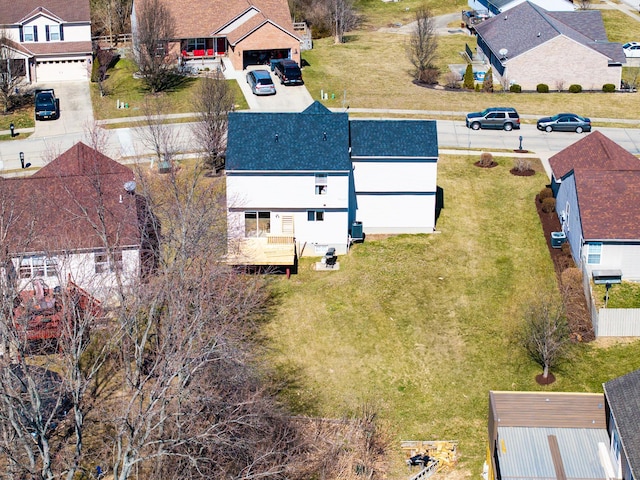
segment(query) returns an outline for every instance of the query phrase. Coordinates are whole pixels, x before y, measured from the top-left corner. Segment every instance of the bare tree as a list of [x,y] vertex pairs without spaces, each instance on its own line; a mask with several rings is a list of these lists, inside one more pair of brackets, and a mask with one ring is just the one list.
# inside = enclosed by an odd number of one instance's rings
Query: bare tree
[[173,166],[174,159],[178,152],[179,146],[177,129],[171,124],[166,116],[169,108],[164,97],[146,97],[142,106],[143,119],[137,123],[136,130],[143,144],[150,148],[154,152],[159,163],[159,168],[165,172],[171,169]]
[[146,84],[153,93],[162,91],[172,85],[174,79],[175,65],[169,57],[169,43],[175,36],[175,22],[165,2],[161,0],[142,0],[136,3],[136,21],[133,30],[133,52],[140,72]]
[[435,66],[435,61],[437,57],[437,48],[438,44],[437,40],[435,24],[435,19],[430,9],[427,6],[423,5],[417,8],[415,15],[415,26],[410,36],[407,51],[410,61],[414,69],[413,76],[418,81],[428,83],[437,83],[437,69]]
[[0,100],[2,104],[3,113],[6,114],[10,111],[13,105],[12,101],[16,91],[16,87],[23,81],[26,74],[26,63],[24,59],[16,58],[15,50],[12,46],[12,41],[8,39],[4,30],[0,30]]
[[101,34],[112,36],[130,32],[130,17],[133,0],[91,0],[92,27],[99,31],[93,31],[94,35]]
[[330,0],[329,9],[332,20],[332,28],[334,39],[334,43],[338,44],[343,43],[345,33],[353,29],[357,25],[358,19],[355,10],[353,0]]
[[566,355],[569,342],[569,329],[562,305],[542,298],[540,301],[529,306],[525,313],[519,340],[531,358],[543,368],[543,380],[548,379],[550,369],[554,368]]
[[199,124],[194,131],[195,137],[205,153],[205,162],[208,167],[218,171],[224,167],[224,156],[226,148],[226,140],[228,120],[228,113],[233,110],[234,104],[233,92],[221,73],[217,70],[213,75],[202,78],[194,96],[194,108],[199,118]]

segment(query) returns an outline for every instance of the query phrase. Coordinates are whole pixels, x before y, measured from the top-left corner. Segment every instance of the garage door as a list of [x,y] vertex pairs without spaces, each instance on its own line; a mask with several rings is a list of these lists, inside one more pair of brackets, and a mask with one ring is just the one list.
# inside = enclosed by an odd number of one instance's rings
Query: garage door
[[87,65],[84,60],[63,60],[59,61],[46,61],[38,62],[36,66],[36,79],[38,83],[45,82],[68,80],[85,80],[88,78]]

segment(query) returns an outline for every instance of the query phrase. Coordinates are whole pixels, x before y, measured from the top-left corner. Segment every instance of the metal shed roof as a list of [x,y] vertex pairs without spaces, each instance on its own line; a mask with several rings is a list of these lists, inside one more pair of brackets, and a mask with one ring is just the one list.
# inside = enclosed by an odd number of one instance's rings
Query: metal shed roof
[[553,448],[550,444],[549,436],[555,436],[566,479],[606,479],[605,469],[601,464],[598,443],[609,446],[609,438],[606,429],[580,428],[563,428],[543,427],[539,428],[523,427],[499,427],[497,452],[502,480],[522,480],[526,479],[547,480],[554,480],[558,477],[553,457]]

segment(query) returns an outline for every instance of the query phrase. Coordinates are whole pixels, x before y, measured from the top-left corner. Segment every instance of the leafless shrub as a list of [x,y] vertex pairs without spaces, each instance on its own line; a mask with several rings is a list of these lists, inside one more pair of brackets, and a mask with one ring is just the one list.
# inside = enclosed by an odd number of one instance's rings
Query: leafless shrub
[[517,158],[514,163],[514,170],[518,172],[527,172],[531,170],[532,170],[532,165],[530,160],[529,159],[521,158]]
[[489,167],[493,165],[494,161],[493,159],[493,155],[489,152],[483,152],[480,157],[479,165],[483,167]]
[[547,198],[543,199],[542,204],[542,211],[546,213],[550,213],[554,211],[555,211],[556,199],[551,197],[552,198]]
[[445,87],[453,89],[459,89],[460,87],[460,82],[462,81],[462,77],[457,73],[452,71],[448,71],[444,76]]
[[564,91],[565,87],[565,81],[561,79],[562,80],[556,80],[555,85],[557,91],[560,92]]

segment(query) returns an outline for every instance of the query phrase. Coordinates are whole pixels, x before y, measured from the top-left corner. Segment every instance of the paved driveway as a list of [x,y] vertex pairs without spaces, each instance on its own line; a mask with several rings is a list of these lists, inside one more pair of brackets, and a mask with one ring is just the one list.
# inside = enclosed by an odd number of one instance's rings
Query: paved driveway
[[250,109],[254,111],[279,112],[301,112],[314,101],[305,86],[289,86],[281,85],[277,76],[272,71],[270,73],[276,88],[276,95],[260,96],[254,95],[246,81],[246,74],[249,69],[269,69],[269,66],[250,66],[247,70],[235,72],[235,76],[246,99]]
[[36,123],[34,137],[49,137],[74,133],[79,133],[85,131],[85,126],[93,122],[93,113],[90,96],[89,85],[89,81],[67,81],[63,82],[54,82],[43,84],[38,84],[36,88],[53,88],[60,103],[60,118],[56,120],[38,121]]

